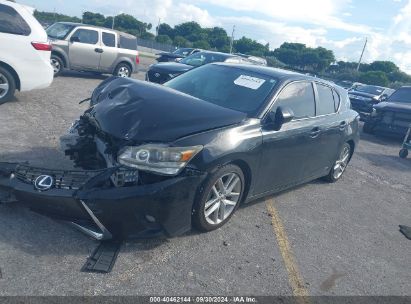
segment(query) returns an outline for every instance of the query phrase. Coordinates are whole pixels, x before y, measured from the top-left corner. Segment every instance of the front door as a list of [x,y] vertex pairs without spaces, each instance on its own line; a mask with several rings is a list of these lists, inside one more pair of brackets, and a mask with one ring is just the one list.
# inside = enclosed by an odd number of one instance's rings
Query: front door
[[72,69],[98,71],[100,62],[101,50],[99,35],[99,30],[82,28],[78,28],[71,36],[69,40],[69,54],[70,66]]
[[274,104],[271,111],[275,112],[279,106],[288,108],[292,110],[294,114],[294,119],[290,122],[283,125],[280,130],[276,131],[263,129],[263,146],[262,159],[260,171],[260,179],[256,190],[256,194],[260,194],[276,190],[280,190],[299,183],[304,180],[312,174],[312,158],[312,154],[320,133],[315,115],[315,104],[313,84],[307,80],[302,82],[295,82],[288,85],[282,90]]

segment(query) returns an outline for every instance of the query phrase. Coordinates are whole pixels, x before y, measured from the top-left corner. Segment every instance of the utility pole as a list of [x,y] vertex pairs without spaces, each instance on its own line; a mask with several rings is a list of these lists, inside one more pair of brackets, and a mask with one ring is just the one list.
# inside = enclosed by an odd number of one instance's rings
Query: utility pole
[[363,56],[367,45],[368,39],[369,38],[366,38],[364,46],[359,60],[357,68],[357,71],[359,71]]
[[158,36],[159,31],[159,27],[161,23],[161,19],[159,18],[158,22],[158,26],[156,28],[156,36]]
[[233,25],[233,27],[230,43],[230,54],[232,53],[233,45],[234,37],[235,29],[235,25]]
[[112,24],[112,29],[114,29],[115,21],[115,16],[113,13]]

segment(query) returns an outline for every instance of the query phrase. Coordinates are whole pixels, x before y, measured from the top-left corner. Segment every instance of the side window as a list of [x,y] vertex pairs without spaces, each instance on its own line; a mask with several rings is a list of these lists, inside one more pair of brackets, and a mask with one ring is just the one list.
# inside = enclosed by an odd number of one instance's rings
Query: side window
[[27,36],[30,35],[31,31],[30,27],[26,22],[15,9],[11,7],[6,5],[0,4],[0,32],[3,33],[19,35]]
[[317,83],[316,85],[318,94],[317,107],[317,108],[316,112],[317,116],[335,113],[336,109],[335,107],[335,103],[333,91],[330,87],[322,85]]
[[339,94],[334,90],[333,89],[334,103],[335,111],[337,112],[340,106],[341,99]]
[[115,47],[115,35],[110,33],[103,32],[102,35],[102,40],[104,45],[110,47]]
[[98,32],[94,30],[82,29],[78,29],[73,35],[72,37],[76,37],[78,38],[80,43],[91,44],[96,44],[98,41]]
[[277,107],[288,107],[293,111],[295,120],[296,119],[306,118],[315,116],[315,102],[313,88],[312,84],[308,82],[297,82],[289,85],[281,92],[277,100],[274,105],[272,111],[276,111]]

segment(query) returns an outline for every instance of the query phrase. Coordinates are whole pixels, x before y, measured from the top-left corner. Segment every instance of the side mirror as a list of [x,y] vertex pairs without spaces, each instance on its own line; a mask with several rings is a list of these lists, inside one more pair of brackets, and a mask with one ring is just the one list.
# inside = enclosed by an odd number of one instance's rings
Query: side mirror
[[294,116],[293,112],[290,108],[286,107],[280,107],[282,106],[278,107],[275,113],[271,111],[268,115],[269,120],[268,125],[273,128],[272,129],[277,131],[280,130],[283,125],[293,120]]
[[70,41],[71,43],[76,42],[80,42],[80,41],[79,37],[75,36],[72,36],[70,39]]

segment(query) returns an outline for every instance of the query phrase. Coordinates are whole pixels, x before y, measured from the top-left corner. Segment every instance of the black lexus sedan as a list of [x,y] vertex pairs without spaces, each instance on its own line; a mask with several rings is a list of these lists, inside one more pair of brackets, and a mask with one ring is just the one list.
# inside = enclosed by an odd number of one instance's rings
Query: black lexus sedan
[[334,182],[341,178],[358,143],[358,114],[351,109],[346,91],[323,80],[281,70],[258,66],[219,63],[206,65],[186,73],[168,82],[164,86],[125,78],[110,78],[101,83],[92,94],[89,108],[73,125],[68,134],[62,137],[61,146],[79,169],[70,171],[58,169],[36,168],[27,164],[0,163],[0,201],[7,202],[18,200],[26,202],[32,210],[70,222],[82,231],[97,239],[107,239],[118,235],[131,237],[164,234],[174,236],[188,231],[193,225],[203,231],[214,230],[226,224],[240,205],[285,189],[319,178]]
[[392,89],[379,86],[367,85],[358,85],[360,86],[355,86],[355,88],[349,91],[349,96],[351,103],[353,109],[359,113],[362,120],[367,118],[371,113],[374,105],[382,101],[384,101],[395,91]]
[[198,52],[187,57],[183,59],[179,62],[164,62],[156,64],[150,66],[148,71],[146,74],[146,80],[148,81],[162,84],[167,81],[175,77],[192,69],[209,63],[218,62],[224,62],[239,63],[247,61],[248,64],[250,62],[246,59],[236,55],[229,54],[218,52],[204,51],[202,52]]

